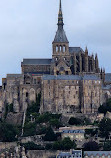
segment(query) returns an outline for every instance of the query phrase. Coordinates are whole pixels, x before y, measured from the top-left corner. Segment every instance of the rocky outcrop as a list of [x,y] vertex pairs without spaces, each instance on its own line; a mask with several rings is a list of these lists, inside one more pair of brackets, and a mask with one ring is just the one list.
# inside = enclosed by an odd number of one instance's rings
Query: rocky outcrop
[[6,122],[10,124],[17,125],[21,125],[22,123],[23,117],[23,113],[8,113],[7,117],[6,118]]

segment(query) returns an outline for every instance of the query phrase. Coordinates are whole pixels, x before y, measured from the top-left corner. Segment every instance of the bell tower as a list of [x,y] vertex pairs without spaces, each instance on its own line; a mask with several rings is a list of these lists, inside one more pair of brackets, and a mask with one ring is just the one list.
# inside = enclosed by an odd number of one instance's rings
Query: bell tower
[[64,26],[63,19],[62,8],[61,4],[61,0],[60,1],[59,9],[58,18],[58,24],[57,22],[58,27],[54,40],[52,44],[53,46],[53,55],[64,55],[69,53],[69,43],[64,30],[63,27]]
[[63,27],[64,26],[63,19],[62,9],[61,0],[60,1],[59,7],[58,20],[58,24],[57,22],[58,27],[54,40],[52,43],[53,51],[52,56],[54,64],[53,62],[53,67],[54,71],[53,69],[55,75],[60,74],[58,75],[62,74],[64,75],[65,74],[71,74],[70,65],[69,66],[70,61],[69,48],[69,42],[66,35],[64,30]]

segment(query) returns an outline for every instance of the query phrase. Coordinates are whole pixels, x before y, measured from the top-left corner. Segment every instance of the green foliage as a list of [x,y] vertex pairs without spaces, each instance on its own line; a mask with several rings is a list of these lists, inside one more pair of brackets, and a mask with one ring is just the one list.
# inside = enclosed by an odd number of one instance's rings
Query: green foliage
[[86,129],[85,132],[86,135],[90,135],[92,138],[93,136],[98,134],[98,129]]
[[73,117],[70,118],[68,123],[71,125],[87,125],[91,124],[91,121],[87,118],[82,119]]
[[103,113],[106,114],[108,110],[110,113],[111,111],[111,99],[108,99],[107,102],[99,107],[98,110],[99,113]]
[[33,118],[34,117],[36,120],[39,114],[40,104],[41,98],[41,94],[40,92],[36,98],[36,102],[33,102],[28,106],[26,116],[26,122],[30,121],[30,116],[31,114]]
[[96,141],[91,141],[87,143],[86,143],[83,145],[84,149],[84,151],[98,151],[99,150],[99,146],[98,143],[94,142]]
[[13,104],[8,104],[8,102],[5,106],[5,112],[4,117],[6,118],[8,113],[10,112],[14,112],[13,108]]
[[43,139],[45,140],[43,141],[54,141],[58,138],[57,137],[52,128],[50,126],[47,130],[46,134]]
[[58,128],[61,126],[61,122],[57,119],[51,119],[49,122],[51,126]]
[[45,126],[41,126],[41,124],[38,128],[37,126],[36,133],[37,135],[46,134],[47,130],[47,127]]
[[65,138],[64,139],[60,141],[56,141],[53,145],[53,149],[56,150],[66,150],[75,149],[76,148],[76,144],[73,140],[72,142],[69,137]]
[[26,150],[45,150],[43,149],[45,148],[40,145],[38,145],[32,142],[27,142],[29,143],[21,143],[21,146],[24,146]]
[[46,144],[45,149],[48,150],[52,150],[53,147],[52,144]]
[[104,143],[103,150],[106,151],[111,151],[111,141],[108,141]]
[[107,138],[108,138],[111,131],[111,119],[110,119],[105,118],[101,120],[99,124],[99,128],[101,136]]
[[37,122],[40,123],[46,123],[50,121],[52,119],[60,119],[61,115],[59,114],[52,114],[47,112],[45,113],[40,115],[38,118]]
[[80,125],[81,123],[81,119],[72,117],[69,119],[69,124],[72,125]]
[[12,142],[17,140],[16,136],[20,134],[20,127],[14,126],[10,124],[5,123],[1,122],[3,123],[0,123],[0,141],[5,142]]
[[36,123],[33,123],[29,122],[25,124],[24,129],[24,136],[31,136],[36,135]]

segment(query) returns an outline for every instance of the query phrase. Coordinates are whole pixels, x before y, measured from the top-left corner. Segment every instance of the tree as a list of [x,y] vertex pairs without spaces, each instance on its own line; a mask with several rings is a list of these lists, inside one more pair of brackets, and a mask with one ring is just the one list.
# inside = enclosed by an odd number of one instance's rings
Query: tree
[[90,135],[91,137],[98,134],[98,129],[86,129],[85,132],[86,135]]
[[65,138],[64,139],[60,141],[56,141],[53,145],[53,149],[56,150],[66,150],[75,149],[76,148],[76,144],[73,140],[72,142],[69,137]]
[[4,123],[0,123],[0,141],[7,142],[12,142],[17,140],[16,136],[19,134],[19,131],[16,126],[14,126],[10,124]]
[[58,128],[61,126],[61,122],[57,119],[51,119],[49,122],[51,126]]
[[25,124],[24,129],[24,136],[31,136],[36,135],[36,123],[33,123],[29,122]]
[[69,119],[69,124],[72,125],[80,125],[81,123],[81,119],[72,117]]
[[87,143],[86,143],[83,145],[84,149],[84,151],[98,151],[99,150],[99,146],[98,143],[94,142],[96,141],[91,141]]
[[105,103],[98,108],[98,112],[100,113],[104,113],[104,116],[107,112],[107,111],[111,112],[111,99],[109,99],[105,102],[107,103]]
[[45,140],[43,141],[54,141],[58,138],[57,137],[52,128],[50,126],[47,130],[46,134],[43,139]]
[[38,145],[32,142],[27,142],[29,143],[21,143],[20,145],[25,147],[26,150],[45,150],[43,149],[45,148],[40,145]]
[[105,118],[101,120],[99,124],[99,128],[101,136],[107,138],[108,138],[111,131],[111,119],[110,119]]
[[111,151],[111,141],[108,141],[104,143],[103,150],[106,151]]

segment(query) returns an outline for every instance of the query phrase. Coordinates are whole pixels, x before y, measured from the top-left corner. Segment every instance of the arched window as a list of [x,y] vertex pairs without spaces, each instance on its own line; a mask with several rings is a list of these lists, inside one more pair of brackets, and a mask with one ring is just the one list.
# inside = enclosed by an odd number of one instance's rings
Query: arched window
[[67,47],[63,46],[63,52],[66,52],[66,48]]
[[62,46],[60,46],[60,52],[62,52]]
[[58,46],[56,46],[56,52],[58,52]]

